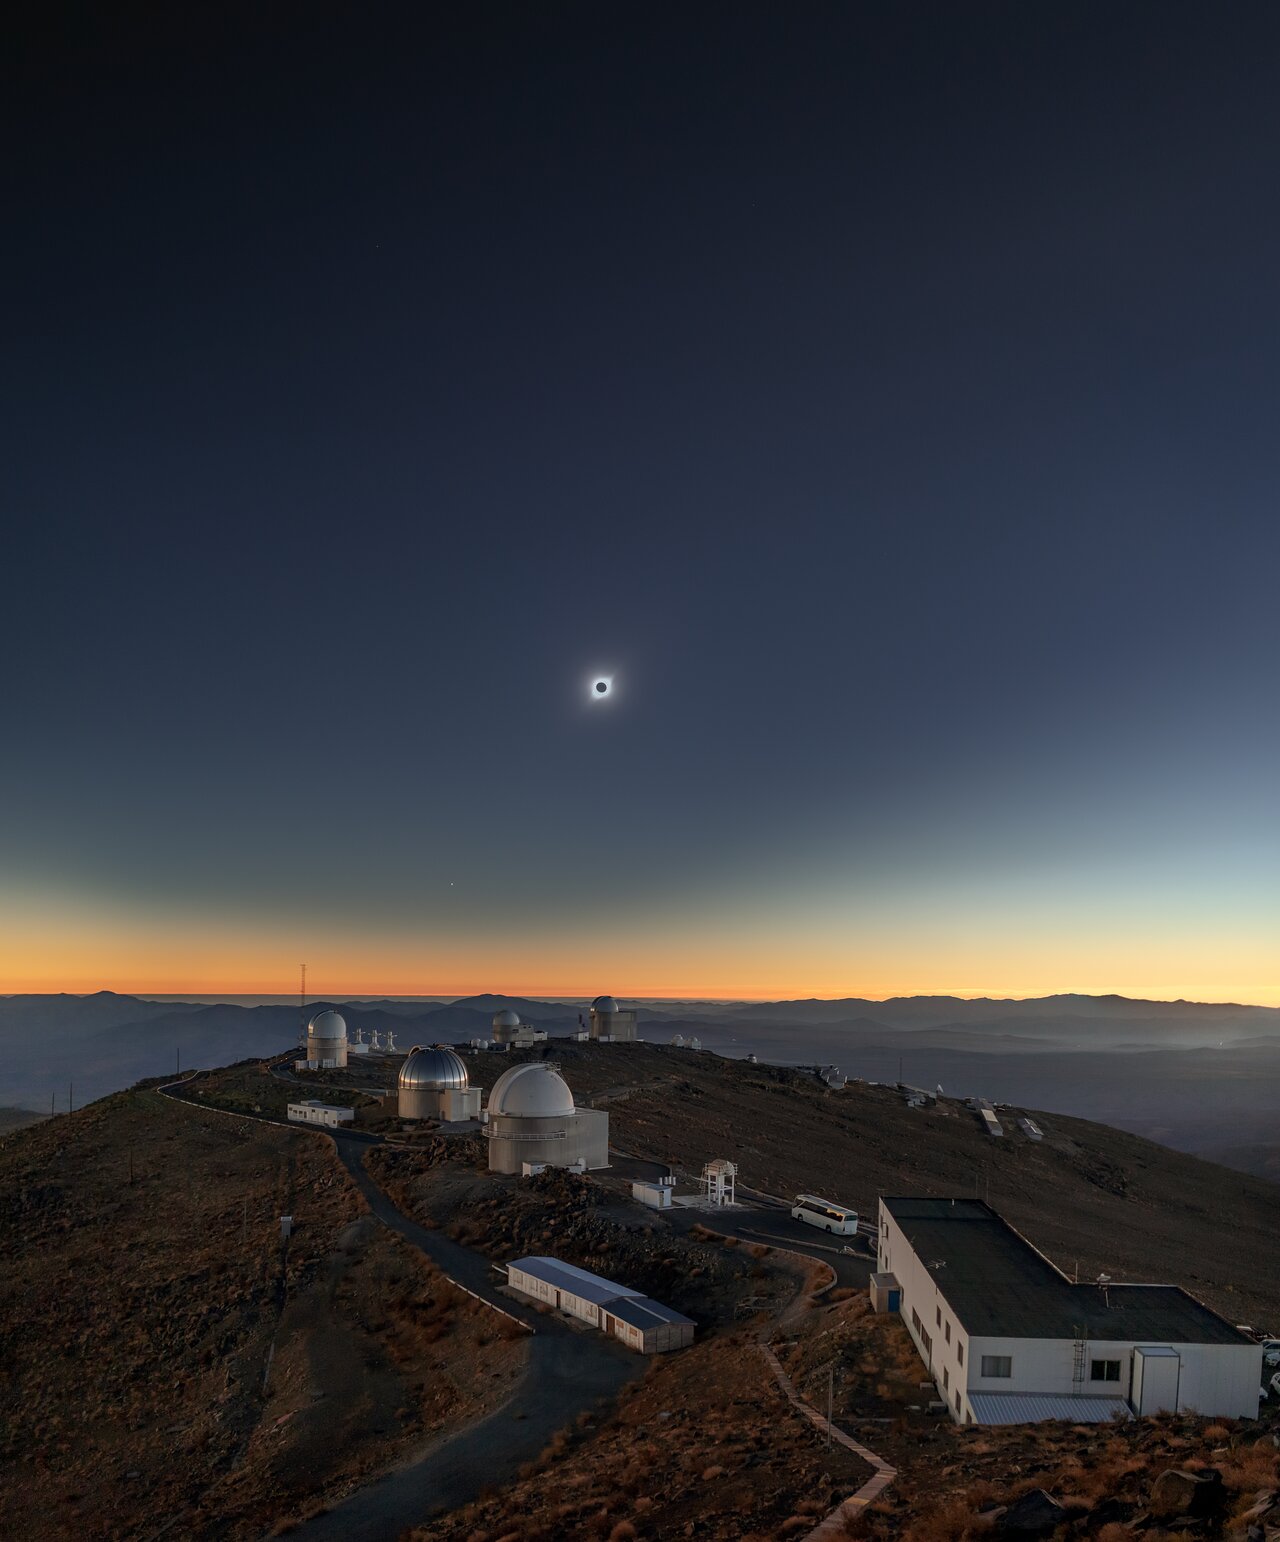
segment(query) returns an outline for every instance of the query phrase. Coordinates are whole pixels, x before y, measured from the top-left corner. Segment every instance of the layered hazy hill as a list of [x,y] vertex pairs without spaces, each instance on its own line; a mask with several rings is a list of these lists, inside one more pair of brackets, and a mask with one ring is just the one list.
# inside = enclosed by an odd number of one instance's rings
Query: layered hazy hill
[[[1023,1001],[941,997],[740,1002],[637,1002],[642,1035],[662,1042],[680,1033],[723,1055],[783,1063],[836,1064],[852,1077],[944,1088],[1095,1119],[1274,1179],[1280,1169],[1274,1110],[1280,1103],[1280,1009],[1225,1003],[1160,1002],[1066,993]],[[103,1095],[147,1076],[280,1052],[299,1041],[304,1015],[296,1003],[165,1002],[102,991],[91,995],[31,995],[0,998],[0,1106],[46,1112]],[[378,999],[307,1003],[307,1014],[329,1003],[341,1007],[352,1031],[394,1031],[397,1046],[488,1037],[493,1013],[507,1006],[554,1036],[575,1030],[586,1003],[482,994],[451,1001]]]

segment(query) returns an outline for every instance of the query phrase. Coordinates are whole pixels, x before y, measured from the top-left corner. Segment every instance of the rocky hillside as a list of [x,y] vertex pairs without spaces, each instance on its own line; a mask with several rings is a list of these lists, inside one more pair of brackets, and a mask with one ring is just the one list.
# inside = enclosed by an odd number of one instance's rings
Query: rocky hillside
[[[559,1063],[577,1098],[609,1108],[612,1144],[695,1177],[708,1158],[727,1157],[739,1163],[741,1182],[782,1197],[805,1191],[821,1193],[873,1215],[877,1194],[974,1195],[986,1198],[1068,1273],[1181,1284],[1233,1321],[1280,1326],[1280,1188],[1100,1124],[1032,1111],[1045,1136],[1039,1144],[1029,1141],[1008,1116],[1004,1140],[992,1140],[962,1103],[943,1098],[936,1108],[910,1109],[891,1087],[854,1084],[831,1092],[814,1075],[648,1044],[595,1045],[556,1040],[540,1050]],[[474,1079],[490,1083],[512,1061],[509,1056],[483,1055],[468,1061]]]
[[[522,1362],[523,1346],[493,1333],[492,1320],[371,1219],[328,1142],[300,1132],[229,1118],[136,1090],[0,1139],[0,1528],[0,1537],[47,1542],[93,1536],[130,1541],[161,1535],[218,1539],[259,1538],[282,1518],[310,1511],[378,1469],[447,1421],[465,1420],[500,1398]],[[287,1251],[281,1247],[279,1217],[287,1213],[296,1223]]]

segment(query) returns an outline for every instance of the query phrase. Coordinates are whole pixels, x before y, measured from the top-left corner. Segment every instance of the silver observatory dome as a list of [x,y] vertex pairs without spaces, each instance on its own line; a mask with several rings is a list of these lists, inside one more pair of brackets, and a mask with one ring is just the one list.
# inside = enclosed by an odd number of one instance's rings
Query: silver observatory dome
[[520,1026],[520,1016],[513,1010],[508,1008],[499,1011],[493,1016],[492,1024],[493,1028],[516,1028]]
[[469,1087],[469,1076],[464,1062],[452,1049],[442,1045],[431,1047],[415,1046],[406,1058],[400,1070],[398,1084],[400,1090],[464,1091]]
[[616,999],[611,996],[604,995],[598,997],[593,1001],[591,1010],[598,1013],[617,1013],[619,1009]]

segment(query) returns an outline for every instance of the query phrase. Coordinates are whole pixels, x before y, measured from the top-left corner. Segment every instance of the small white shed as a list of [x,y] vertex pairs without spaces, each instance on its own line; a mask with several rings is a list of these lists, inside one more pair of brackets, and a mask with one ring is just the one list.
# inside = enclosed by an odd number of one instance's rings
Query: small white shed
[[660,1209],[670,1208],[672,1203],[672,1185],[664,1181],[644,1181],[638,1180],[632,1182],[631,1189],[633,1199],[651,1208]]
[[303,1102],[288,1104],[288,1117],[290,1121],[335,1128],[354,1121],[354,1108],[327,1105],[317,1100],[308,1100]]

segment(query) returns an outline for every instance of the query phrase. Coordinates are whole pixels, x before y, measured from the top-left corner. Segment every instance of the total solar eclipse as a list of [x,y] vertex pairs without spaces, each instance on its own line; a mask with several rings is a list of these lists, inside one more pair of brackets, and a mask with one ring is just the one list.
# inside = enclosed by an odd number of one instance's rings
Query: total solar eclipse
[[608,681],[600,680],[596,682],[594,689],[597,693],[602,695],[607,694],[609,688]]

